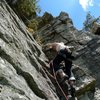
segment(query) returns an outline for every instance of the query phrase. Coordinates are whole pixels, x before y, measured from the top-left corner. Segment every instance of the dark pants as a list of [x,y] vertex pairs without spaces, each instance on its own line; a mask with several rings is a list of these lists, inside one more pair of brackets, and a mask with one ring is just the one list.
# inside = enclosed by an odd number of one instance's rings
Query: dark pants
[[60,50],[56,57],[54,58],[53,63],[54,70],[56,71],[60,68],[59,67],[60,64],[63,60],[65,64],[66,73],[70,79],[71,73],[72,61],[70,59],[69,61],[71,54],[69,53],[65,50]]

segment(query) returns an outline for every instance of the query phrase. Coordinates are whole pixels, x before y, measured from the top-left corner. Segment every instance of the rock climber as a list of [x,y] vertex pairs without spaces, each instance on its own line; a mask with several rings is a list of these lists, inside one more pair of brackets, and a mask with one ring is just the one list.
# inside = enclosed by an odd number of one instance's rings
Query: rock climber
[[65,65],[65,72],[68,76],[68,80],[75,80],[75,78],[71,75],[72,61],[74,58],[72,55],[72,53],[70,49],[71,48],[75,48],[72,46],[67,46],[62,42],[56,42],[52,43],[49,43],[47,44],[48,48],[53,50],[57,52],[57,54],[55,58],[49,63],[52,64],[55,71],[56,73],[59,69],[59,66],[63,61]]

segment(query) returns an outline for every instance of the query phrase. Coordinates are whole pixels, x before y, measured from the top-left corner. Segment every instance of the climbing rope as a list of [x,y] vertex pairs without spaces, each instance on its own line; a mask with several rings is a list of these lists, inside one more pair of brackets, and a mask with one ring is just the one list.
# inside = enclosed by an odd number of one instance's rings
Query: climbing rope
[[67,97],[63,90],[59,83],[58,82],[56,76],[56,74],[53,67],[53,72],[55,80],[59,88],[66,99],[67,100],[68,100],[68,95]]
[[67,100],[68,100],[68,95],[67,97],[59,83],[58,82],[56,76],[56,74],[53,67],[53,72],[54,76],[48,71],[47,70],[45,67],[43,67],[46,72],[49,76],[55,80],[59,88],[63,95],[66,99]]

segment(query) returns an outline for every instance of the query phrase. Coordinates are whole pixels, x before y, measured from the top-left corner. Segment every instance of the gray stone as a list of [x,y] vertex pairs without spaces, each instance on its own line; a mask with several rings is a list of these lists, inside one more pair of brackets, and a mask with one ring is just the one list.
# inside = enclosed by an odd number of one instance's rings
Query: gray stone
[[[55,88],[44,69],[49,67],[48,63],[50,59],[54,59],[55,52],[49,51],[45,51],[45,47],[44,50],[44,54],[41,47],[35,40],[29,32],[24,24],[11,9],[5,1],[6,0],[1,0],[0,3],[0,100],[12,100],[10,99],[19,100],[59,100],[57,93]],[[78,96],[79,100],[99,100],[100,88],[100,77],[99,79],[100,74],[99,69],[100,71],[100,37],[95,35],[90,32],[83,32],[81,29],[80,31],[75,28],[72,21],[69,17],[67,13],[63,12],[61,12],[59,16],[55,18],[51,17],[53,16],[48,14],[47,13],[49,22],[47,20],[45,26],[38,30],[36,34],[38,34],[43,40],[43,46],[47,43],[57,41],[57,42],[61,42],[63,41],[66,45],[70,45],[74,46],[74,50],[73,55],[77,58],[73,61],[74,65],[72,70],[76,78],[76,88],[77,90],[76,95]],[[95,84],[96,86],[96,91],[94,94]],[[47,59],[48,56],[49,60]]]
[[[74,50],[72,54],[74,55],[76,59],[72,62],[76,65],[78,65],[78,67],[75,67],[73,70],[73,72],[76,78],[76,81],[77,93],[76,93],[78,97],[82,95],[88,92],[90,95],[94,94],[95,84],[99,84],[97,85],[96,85],[98,88],[100,82],[99,79],[99,71],[96,71],[99,69],[100,63],[99,57],[100,57],[99,53],[100,49],[99,51],[100,40],[99,37],[96,36],[90,32],[83,32],[81,29],[80,31],[76,29],[70,21],[70,19],[67,14],[64,13],[60,15],[48,24],[52,25],[48,28],[45,28],[48,26],[46,25],[44,30],[44,27],[40,29],[37,33],[38,34],[42,37],[43,37],[44,41],[43,44],[45,45],[46,43],[55,42],[53,41],[60,42],[64,42],[65,44],[74,46]],[[43,49],[49,60],[53,59],[56,54],[55,52],[51,51],[45,51],[45,49]],[[53,23],[59,22],[59,19],[61,22],[55,25]],[[98,81],[97,83],[95,79],[95,77]],[[86,96],[84,95],[84,99]],[[89,97],[88,97],[89,99],[91,98]],[[63,22],[62,20],[63,18]],[[48,36],[49,34],[49,38]],[[64,23],[65,22],[67,23]],[[94,67],[95,66],[97,67]]]
[[48,60],[45,55],[42,51],[41,47],[39,46],[32,36],[27,30],[26,26],[24,24],[17,16],[8,5],[5,1],[6,0],[1,0],[0,3],[0,100],[59,100],[59,98],[57,96],[55,91],[56,91],[53,85],[48,77],[45,72],[43,68],[43,67],[47,67],[49,65],[45,62],[48,61]]

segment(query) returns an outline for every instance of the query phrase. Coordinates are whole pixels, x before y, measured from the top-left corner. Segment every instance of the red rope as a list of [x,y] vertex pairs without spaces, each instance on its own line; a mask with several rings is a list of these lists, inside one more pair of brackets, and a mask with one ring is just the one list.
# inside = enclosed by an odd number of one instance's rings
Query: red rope
[[[55,74],[55,71],[52,72],[54,73],[54,76],[50,74],[50,72],[47,71],[47,69],[45,67],[43,67],[49,76],[55,80],[63,95],[64,95],[65,98],[66,98],[66,100],[68,100],[68,96],[66,96],[66,95],[61,87],[58,82]],[[54,70],[54,69],[53,69]]]
[[57,80],[55,70],[54,72],[53,62],[52,64],[54,77],[56,82],[62,93],[66,99],[67,100],[68,100],[68,94],[67,97],[63,90],[61,86],[60,85]]

